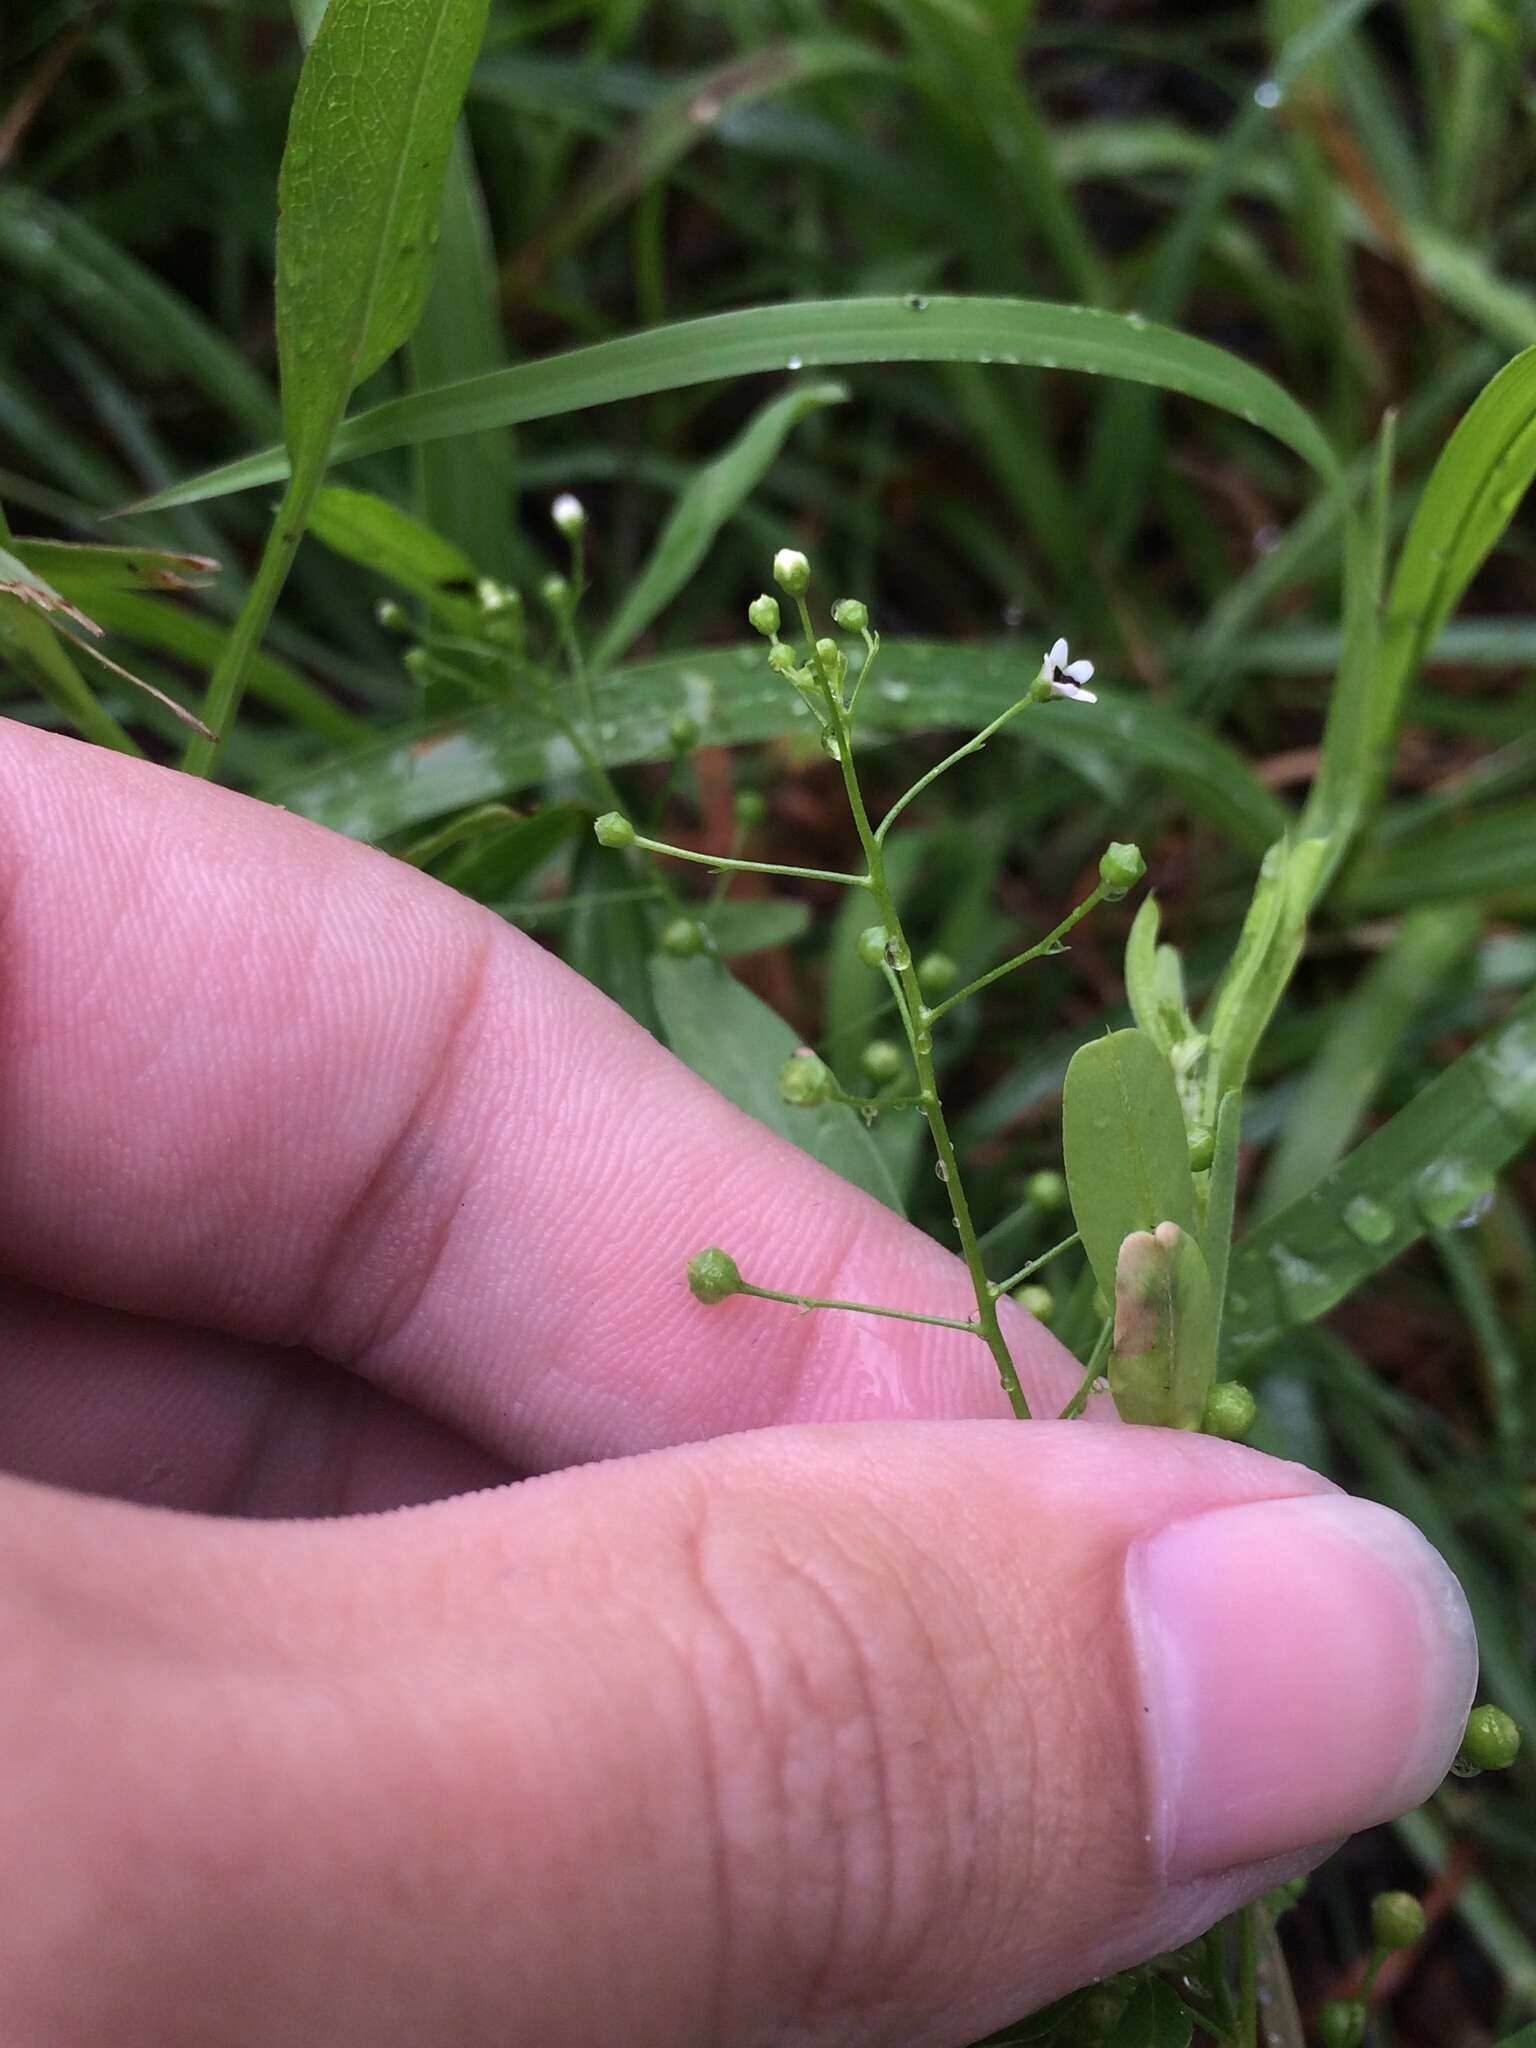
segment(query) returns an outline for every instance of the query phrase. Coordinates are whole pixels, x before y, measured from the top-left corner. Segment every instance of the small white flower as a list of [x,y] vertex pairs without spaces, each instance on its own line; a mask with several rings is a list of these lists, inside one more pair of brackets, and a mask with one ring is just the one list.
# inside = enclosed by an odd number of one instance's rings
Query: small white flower
[[563,492],[555,498],[551,507],[552,522],[559,531],[568,538],[575,539],[585,529],[586,513],[581,501],[571,492]]
[[1041,674],[1055,695],[1082,702],[1093,703],[1097,701],[1096,694],[1084,687],[1094,675],[1094,664],[1088,660],[1069,661],[1068,641],[1059,637],[1043,658]]

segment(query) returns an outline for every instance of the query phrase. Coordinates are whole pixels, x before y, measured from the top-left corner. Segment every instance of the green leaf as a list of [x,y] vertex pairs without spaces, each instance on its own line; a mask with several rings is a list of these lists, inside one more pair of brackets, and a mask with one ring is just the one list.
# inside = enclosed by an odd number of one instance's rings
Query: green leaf
[[372,493],[350,487],[328,486],[318,493],[310,517],[311,532],[328,547],[408,591],[436,602],[458,599],[474,603],[476,567],[456,545],[392,503]]
[[651,987],[652,924],[645,905],[629,893],[633,878],[625,857],[588,840],[580,845],[573,869],[571,888],[574,905],[565,921],[564,960],[659,1038],[664,1033]]
[[1471,1208],[1486,1183],[1536,1135],[1536,993],[1523,998],[1504,1022],[1420,1090],[1412,1102],[1353,1151],[1313,1189],[1247,1235],[1234,1251],[1229,1271],[1224,1338],[1226,1356],[1239,1365],[1285,1335],[1325,1314],[1433,1226],[1452,1221],[1457,1203]]
[[716,949],[722,957],[736,957],[793,942],[808,929],[812,918],[808,904],[796,898],[725,900],[704,917]]
[[[0,595],[0,662],[8,662],[34,686],[47,702],[57,709],[84,738],[117,751],[138,755],[143,750],[97,700],[44,613],[17,597]],[[7,558],[0,550],[0,575]]]
[[677,960],[662,956],[652,962],[653,987],[667,1041],[679,1057],[737,1107],[900,1214],[902,1202],[882,1156],[856,1111],[832,1103],[815,1109],[790,1108],[778,1098],[778,1071],[799,1043],[790,1025],[717,964],[704,958]]
[[716,536],[772,465],[793,427],[811,412],[845,400],[847,387],[833,381],[795,387],[767,403],[719,456],[699,469],[684,489],[659,535],[650,556],[592,651],[593,669],[608,668],[633,644],[691,577],[706,556]]
[[1134,1231],[1121,1244],[1116,1268],[1113,1339],[1109,1356],[1109,1381],[1117,1413],[1127,1423],[1198,1429],[1214,1373],[1216,1313],[1209,1271],[1197,1241],[1175,1225],[1163,1222],[1154,1233]]
[[1529,799],[1488,808],[1458,820],[1435,822],[1429,830],[1368,841],[1339,887],[1335,901],[1349,913],[1379,914],[1409,909],[1418,904],[1468,898],[1512,898],[1523,901],[1536,892],[1536,802]]
[[1198,1036],[1185,1001],[1182,961],[1175,946],[1156,943],[1161,913],[1155,894],[1149,891],[1138,910],[1127,941],[1124,972],[1127,996],[1136,1026],[1166,1055]]
[[[1215,1128],[1215,1147],[1205,1187],[1204,1216],[1199,1239],[1210,1277],[1214,1316],[1214,1332],[1218,1340],[1223,1318],[1234,1223],[1240,1148],[1242,1096],[1236,1089],[1221,1098]],[[1218,1345],[1213,1341],[1211,1357],[1214,1362]]]
[[194,589],[212,582],[220,565],[209,557],[137,548],[16,537],[10,544],[11,552],[37,576],[48,580],[64,597],[78,596],[87,601],[99,590],[154,590],[166,592]]
[[324,464],[346,400],[407,338],[425,302],[440,218],[444,169],[460,107],[484,28],[488,0],[332,0],[305,57],[291,116],[278,189],[277,318],[285,439],[296,474]]
[[[271,799],[355,837],[378,838],[450,810],[530,786],[567,767],[569,750],[540,720],[514,707],[489,707],[446,727],[413,726],[266,791]],[[1236,752],[1198,727],[1135,696],[1113,697],[1105,690],[1096,706],[1044,705],[1021,716],[1007,731],[1006,743],[1021,746],[1025,762],[1041,752],[1084,770],[1104,760],[1158,772],[1184,797],[1191,810],[1250,850],[1260,850],[1286,829],[1287,813]],[[705,744],[741,744],[805,731],[808,715],[800,701],[766,665],[761,643],[739,648],[677,654],[611,673],[593,685],[599,753],[607,766],[670,758],[669,723],[684,713],[699,723]],[[897,733],[978,729],[1017,699],[1030,678],[1015,648],[889,640],[860,699],[860,728]]]
[[1521,2028],[1515,2033],[1504,2037],[1495,2048],[1536,2048],[1536,2022],[1532,2022]]
[[[478,433],[617,401],[755,373],[876,362],[985,361],[1116,377],[1193,397],[1237,415],[1289,446],[1330,483],[1338,476],[1337,457],[1310,415],[1266,373],[1212,344],[1131,315],[1021,298],[914,297],[809,301],[721,314],[669,325],[386,402],[348,420],[336,437],[336,461],[458,434]],[[271,449],[154,494],[139,510],[196,502],[281,479],[288,471],[283,452]]]
[[1169,1062],[1148,1037],[1136,1030],[1121,1030],[1080,1047],[1069,1064],[1063,1090],[1063,1151],[1073,1213],[1094,1276],[1106,1299],[1113,1299],[1121,1246],[1132,1233],[1151,1232],[1168,1220],[1192,1237],[1196,1230],[1195,1203],[1184,1119]]
[[1328,848],[1324,840],[1285,838],[1267,851],[1235,950],[1201,1022],[1210,1039],[1204,1088],[1205,1119],[1213,1124],[1218,1104],[1229,1091],[1242,1089],[1250,1063],[1295,968],[1305,940],[1307,918]]
[[1128,2005],[1113,2027],[1101,2036],[1095,2048],[1189,2048],[1193,2031],[1192,2019],[1170,1987],[1157,1978],[1146,1977],[1135,1989]]

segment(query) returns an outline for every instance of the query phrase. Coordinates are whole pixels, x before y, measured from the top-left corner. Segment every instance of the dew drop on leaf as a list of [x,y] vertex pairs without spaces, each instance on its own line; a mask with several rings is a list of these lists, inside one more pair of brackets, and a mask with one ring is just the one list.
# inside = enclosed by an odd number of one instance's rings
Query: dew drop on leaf
[[1386,1243],[1394,1233],[1396,1226],[1392,1212],[1384,1205],[1370,1196],[1362,1194],[1353,1198],[1343,1210],[1343,1222],[1353,1237],[1366,1246],[1375,1247]]

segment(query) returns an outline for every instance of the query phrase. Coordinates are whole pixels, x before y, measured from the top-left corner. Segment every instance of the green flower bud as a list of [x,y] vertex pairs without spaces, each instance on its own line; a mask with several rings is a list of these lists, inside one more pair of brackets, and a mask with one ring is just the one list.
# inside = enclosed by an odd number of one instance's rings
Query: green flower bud
[[748,608],[747,615],[749,623],[758,633],[770,639],[779,632],[781,621],[780,605],[772,595],[764,593],[752,601]]
[[893,1041],[886,1039],[876,1039],[867,1044],[861,1053],[860,1062],[864,1074],[873,1082],[882,1085],[895,1081],[906,1071],[907,1061],[904,1050]]
[[781,1067],[778,1078],[778,1091],[782,1101],[794,1107],[817,1107],[831,1100],[835,1092],[835,1080],[831,1071],[815,1052],[807,1048],[800,1048]]
[[1012,1297],[1027,1313],[1039,1320],[1049,1320],[1054,1308],[1054,1297],[1047,1287],[1037,1284],[1026,1284],[1018,1289]]
[[581,501],[571,492],[563,492],[556,497],[551,506],[551,516],[554,526],[567,538],[575,541],[583,532],[586,525],[586,513]]
[[695,1255],[688,1263],[688,1284],[695,1298],[705,1305],[714,1305],[741,1291],[743,1283],[738,1266],[728,1253],[717,1247],[710,1247]]
[[1497,1707],[1487,1704],[1473,1708],[1453,1769],[1457,1775],[1472,1776],[1482,1771],[1506,1768],[1514,1762],[1521,1746],[1521,1729],[1512,1717]]
[[815,644],[815,650],[823,674],[834,689],[840,689],[848,670],[847,661],[836,641],[828,637],[821,637]]
[[866,966],[877,969],[884,963],[889,937],[887,930],[883,925],[874,925],[864,929],[857,938],[857,956]]
[[612,849],[622,849],[633,844],[636,837],[635,829],[630,820],[621,813],[611,811],[598,817],[594,824],[594,835],[602,846]]
[[761,793],[755,790],[744,790],[737,793],[734,800],[734,814],[739,825],[749,829],[762,824],[767,815],[767,800]]
[[861,633],[868,629],[869,615],[867,606],[861,600],[846,598],[837,601],[832,607],[832,617],[838,628],[851,633]]
[[771,649],[768,656],[768,666],[780,675],[792,676],[796,667],[794,651],[788,644],[780,642]]
[[774,579],[782,589],[792,595],[802,595],[808,587],[810,576],[810,565],[804,553],[790,548],[782,548],[775,554],[772,571]]
[[568,607],[570,596],[570,584],[566,577],[553,571],[542,579],[539,586],[539,593],[542,601],[548,609],[557,614],[564,612]]
[[1363,2038],[1366,2019],[1366,2009],[1362,2001],[1334,1999],[1324,2003],[1317,2015],[1317,2031],[1320,2048],[1358,2048]]
[[684,959],[697,956],[705,947],[706,937],[698,923],[688,917],[680,917],[668,922],[660,935],[660,949],[670,957]]
[[1248,1388],[1238,1381],[1217,1381],[1208,1392],[1200,1426],[1203,1432],[1227,1441],[1243,1441],[1252,1428],[1257,1416],[1256,1402]]
[[696,720],[686,715],[679,715],[672,720],[668,728],[668,742],[671,749],[676,755],[684,755],[696,748],[701,737],[701,730]]
[[432,660],[427,648],[419,646],[412,646],[405,651],[401,657],[403,666],[413,678],[424,681],[431,672]]
[[918,965],[916,970],[920,990],[925,997],[941,997],[951,988],[958,975],[958,966],[951,956],[937,951],[926,956]]
[[375,618],[380,627],[387,631],[395,633],[406,633],[410,631],[412,622],[404,606],[394,599],[381,599],[375,608]]
[[1392,1951],[1408,1947],[1422,1938],[1426,1930],[1426,1916],[1420,1901],[1410,1893],[1399,1889],[1378,1893],[1371,1903],[1371,1930],[1373,1942],[1378,1949]]
[[490,578],[481,578],[476,585],[476,598],[482,613],[487,616],[510,610],[515,611],[521,609],[521,598],[516,589]]
[[1278,1886],[1272,1888],[1263,1895],[1263,1901],[1272,1916],[1278,1918],[1281,1914],[1294,1908],[1306,1891],[1309,1881],[1308,1876],[1304,1875],[1290,1879]]
[[1134,844],[1113,841],[1100,860],[1100,875],[1106,900],[1120,900],[1146,872],[1145,862],[1139,850]]
[[1187,1134],[1189,1164],[1193,1172],[1205,1171],[1211,1166],[1215,1147],[1215,1135],[1209,1126],[1197,1124],[1190,1127]]
[[1064,1209],[1068,1201],[1068,1191],[1065,1179],[1059,1171],[1048,1169],[1041,1169],[1031,1174],[1025,1182],[1024,1193],[1031,1205],[1042,1212],[1051,1213]]

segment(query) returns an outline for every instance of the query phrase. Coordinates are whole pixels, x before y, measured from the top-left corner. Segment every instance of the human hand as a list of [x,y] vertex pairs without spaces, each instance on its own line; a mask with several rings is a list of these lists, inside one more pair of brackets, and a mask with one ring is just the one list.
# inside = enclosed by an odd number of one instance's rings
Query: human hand
[[[966,1276],[939,1247],[719,1101],[605,1000],[501,922],[394,861],[233,795],[10,724],[0,727],[0,1392],[0,1608],[0,2035],[10,2048],[482,2044],[960,2044],[1094,1975],[1183,1941],[1347,1832],[1416,1804],[1450,1763],[1472,1694],[1476,1649],[1456,1581],[1409,1525],[1304,1471],[1210,1439],[1145,1428],[1008,1421],[985,1351],[962,1333],[732,1301],[706,1313],[686,1293],[685,1257],[719,1239],[762,1277],[963,1315]],[[1028,1393],[1049,1413],[1076,1378],[1067,1354],[1022,1314],[1009,1327]],[[352,1515],[470,1487],[490,1489],[392,1514]]]

